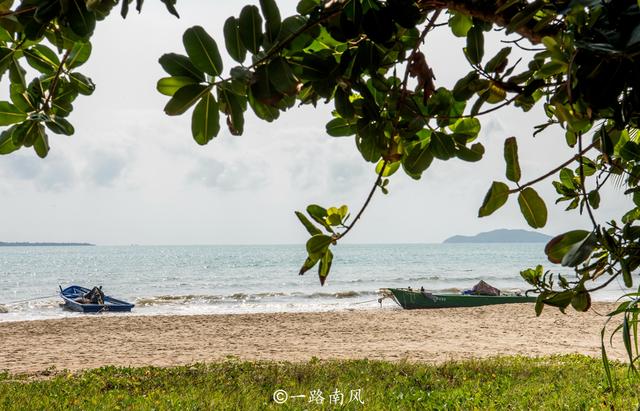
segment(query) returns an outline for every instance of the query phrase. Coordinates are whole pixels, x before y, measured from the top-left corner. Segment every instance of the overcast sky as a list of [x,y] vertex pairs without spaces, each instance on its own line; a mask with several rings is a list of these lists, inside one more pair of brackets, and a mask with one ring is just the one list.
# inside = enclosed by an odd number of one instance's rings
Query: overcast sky
[[[227,16],[238,15],[246,1],[230,2],[193,0],[177,2],[181,18],[176,20],[158,1],[146,1],[142,14],[133,13],[124,21],[115,13],[97,26],[91,60],[79,70],[92,78],[98,87],[93,96],[77,98],[71,120],[77,132],[71,137],[50,135],[51,154],[43,161],[29,148],[0,158],[0,196],[4,217],[0,227],[0,241],[85,241],[100,244],[259,244],[304,242],[308,236],[292,212],[314,202],[324,206],[347,204],[355,211],[362,204],[375,178],[374,165],[362,161],[352,138],[331,138],[324,133],[324,126],[331,118],[329,106],[295,108],[273,123],[261,122],[249,110],[244,136],[231,136],[224,127],[216,139],[202,148],[191,139],[189,113],[180,117],[167,117],[162,110],[168,98],[155,91],[156,80],[165,75],[156,60],[165,52],[184,52],[181,41],[185,28],[201,24],[217,41],[224,52],[222,27]],[[527,228],[514,198],[493,216],[477,219],[477,210],[492,180],[505,180],[502,147],[504,139],[515,134],[519,140],[523,181],[533,179],[570,157],[570,151],[559,149],[565,138],[559,128],[532,139],[532,126],[544,121],[540,105],[533,116],[512,109],[484,119],[480,141],[488,148],[483,162],[471,164],[458,160],[436,161],[419,182],[399,172],[393,176],[388,197],[378,193],[356,228],[344,239],[351,243],[435,243],[455,234],[471,234],[497,228]],[[463,39],[454,39],[445,27],[430,34],[424,50],[437,78],[435,85],[449,87],[470,68],[462,56]],[[553,205],[556,195],[549,179],[538,187],[550,209],[549,224],[541,231],[549,234],[590,226],[587,219]],[[618,192],[604,199],[598,215],[605,218],[621,211],[623,196]],[[278,0],[283,16],[293,14],[296,1]],[[234,65],[225,55],[225,71]],[[503,45],[494,43],[489,50],[497,50]]]

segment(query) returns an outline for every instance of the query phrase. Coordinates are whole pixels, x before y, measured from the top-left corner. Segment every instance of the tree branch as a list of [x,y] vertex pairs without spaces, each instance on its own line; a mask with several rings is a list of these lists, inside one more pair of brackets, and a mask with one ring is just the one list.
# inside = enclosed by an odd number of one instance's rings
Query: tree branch
[[356,216],[353,220],[347,227],[345,231],[337,235],[335,239],[336,241],[344,237],[353,227],[359,219],[370,202],[374,194],[382,179],[383,174],[389,162],[385,161],[384,162],[381,169],[377,176],[375,183],[372,188],[365,202],[360,210]]
[[611,278],[604,283],[594,288],[586,290],[586,292],[590,293],[604,288],[608,286],[612,281],[620,275],[621,271],[618,271],[614,274],[613,274]]
[[595,146],[595,142],[586,147],[577,154],[565,162],[543,175],[522,185],[517,188],[509,190],[509,194],[516,193],[527,187],[535,184],[545,179],[559,171],[574,161],[578,161],[581,157],[585,153]]
[[37,10],[37,6],[30,6],[32,7],[27,7],[21,10],[13,10],[15,11],[10,10],[0,13],[0,18],[19,15]]
[[[504,1],[495,1],[495,2],[471,0],[418,0],[417,3],[423,10],[444,9],[460,13],[493,24],[497,26],[506,28],[516,14],[531,3],[526,0],[521,0],[520,2],[506,8],[499,13],[497,12],[503,5]],[[543,28],[539,30],[534,29],[538,21],[534,19],[530,20],[516,28],[512,31],[527,39],[533,44],[537,44],[541,43],[542,38],[546,36],[554,36],[563,28],[558,24],[548,24]]]
[[578,157],[579,165],[579,170],[581,185],[581,189],[585,206],[586,206],[588,214],[595,230],[598,226],[598,225],[593,214],[586,191],[585,184],[584,168],[582,144],[582,133],[579,133],[578,139],[579,159]]
[[61,60],[50,88],[50,92],[45,101],[43,107],[48,111],[48,105],[50,101],[54,98],[56,91],[58,82],[60,77],[62,73],[62,68],[69,56],[72,49],[68,49]]

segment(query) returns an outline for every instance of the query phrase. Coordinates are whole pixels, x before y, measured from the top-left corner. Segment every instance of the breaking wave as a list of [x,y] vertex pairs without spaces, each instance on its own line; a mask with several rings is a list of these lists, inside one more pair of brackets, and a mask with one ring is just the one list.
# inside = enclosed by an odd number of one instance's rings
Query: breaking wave
[[459,277],[454,274],[449,275],[439,275],[408,278],[406,277],[399,277],[390,279],[385,281],[394,282],[408,282],[431,281],[454,281],[458,282],[465,281],[474,281],[476,282],[480,280],[490,281],[493,280],[504,280],[505,277],[489,275],[465,276]]
[[335,292],[318,292],[314,293],[292,292],[288,293],[280,292],[246,293],[237,293],[226,295],[167,295],[148,297],[142,297],[135,300],[135,304],[139,307],[163,305],[212,304],[218,304],[269,301],[277,299],[282,300],[316,299],[321,298],[345,299],[377,295],[377,291],[339,291]]

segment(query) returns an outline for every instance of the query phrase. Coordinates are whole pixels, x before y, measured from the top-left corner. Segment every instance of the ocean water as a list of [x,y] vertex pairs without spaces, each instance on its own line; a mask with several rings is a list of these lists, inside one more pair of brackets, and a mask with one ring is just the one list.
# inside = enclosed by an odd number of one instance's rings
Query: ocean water
[[[481,279],[499,288],[527,288],[527,284],[519,277],[520,270],[542,263],[548,269],[542,243],[524,244],[422,244],[400,245],[340,245],[335,248],[332,271],[324,287],[320,286],[315,269],[300,277],[297,272],[305,257],[304,245],[244,246],[107,246],[85,247],[0,247],[0,321],[30,320],[84,315],[65,310],[60,305],[61,300],[57,295],[59,284],[63,287],[74,284],[90,287],[101,285],[105,294],[136,303],[133,313],[141,315],[234,313],[294,311],[316,311],[376,308],[379,288],[411,286],[437,292],[457,292],[471,287]],[[608,289],[595,295],[598,300],[614,300],[625,292],[620,283],[614,282]],[[389,308],[394,304],[386,299],[382,305]]]

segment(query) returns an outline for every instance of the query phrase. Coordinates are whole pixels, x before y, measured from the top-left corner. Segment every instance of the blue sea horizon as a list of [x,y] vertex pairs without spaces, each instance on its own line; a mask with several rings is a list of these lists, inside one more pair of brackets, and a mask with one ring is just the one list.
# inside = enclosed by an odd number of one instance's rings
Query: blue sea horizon
[[[543,252],[544,243],[437,244],[412,243],[408,244],[341,244],[336,247],[332,270],[325,286],[320,286],[315,269],[300,277],[298,271],[306,256],[304,245],[204,245],[170,246],[155,245],[39,247],[0,247],[0,303],[10,310],[0,315],[0,322],[64,317],[81,315],[61,309],[57,288],[75,284],[89,287],[101,285],[107,294],[136,303],[133,313],[140,315],[201,314],[316,311],[378,308],[377,291],[381,288],[410,286],[436,292],[457,293],[483,280],[498,288],[527,290],[528,286],[518,274],[522,270],[539,264],[572,277],[571,271],[548,262]],[[629,290],[614,281],[610,287],[597,293],[594,300],[613,301]],[[390,308],[392,303],[387,301],[384,306]]]

